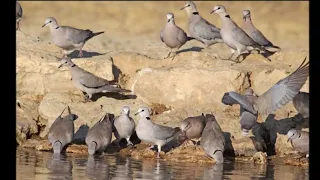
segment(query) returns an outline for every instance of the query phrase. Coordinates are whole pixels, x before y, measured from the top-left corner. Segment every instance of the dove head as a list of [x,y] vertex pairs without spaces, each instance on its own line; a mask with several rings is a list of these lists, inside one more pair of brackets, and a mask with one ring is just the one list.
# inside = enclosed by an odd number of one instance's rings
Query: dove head
[[167,22],[174,22],[174,14],[172,13],[168,13],[166,14],[167,20]]
[[215,13],[219,15],[227,15],[227,13],[225,7],[222,5],[218,5],[214,6],[214,7],[210,14]]
[[191,127],[190,124],[190,122],[188,121],[183,121],[180,125],[180,127],[181,131],[185,132],[186,131]]
[[71,60],[71,58],[67,57],[63,57],[60,61],[60,65],[57,67],[60,68],[63,66],[72,67],[76,66],[75,65]]
[[42,27],[49,26],[51,29],[51,27],[55,27],[59,25],[58,24],[55,18],[51,17],[50,17],[46,19],[44,25],[43,23]]
[[138,115],[139,114],[141,118],[151,117],[150,116],[150,112],[148,108],[146,107],[140,107],[135,115]]
[[243,13],[243,17],[244,21],[248,20],[252,20],[251,19],[250,11],[248,10],[244,10]]
[[128,106],[124,106],[123,108],[122,106],[122,111],[121,112],[122,114],[129,115],[130,111],[130,108]]
[[247,129],[241,129],[243,137],[244,136],[248,136],[249,134],[249,130]]
[[189,15],[195,12],[198,12],[196,6],[194,2],[190,1],[186,1],[185,4],[180,10],[185,10],[187,13]]
[[223,151],[219,150],[215,150],[213,154],[213,158],[215,159],[217,165],[218,164],[222,164],[224,161],[223,155]]
[[256,95],[255,94],[254,92],[253,89],[249,88],[247,90],[246,88],[245,95],[250,96]]
[[288,138],[288,142],[293,139],[297,138],[301,135],[300,134],[296,129],[293,129],[289,130],[287,134]]

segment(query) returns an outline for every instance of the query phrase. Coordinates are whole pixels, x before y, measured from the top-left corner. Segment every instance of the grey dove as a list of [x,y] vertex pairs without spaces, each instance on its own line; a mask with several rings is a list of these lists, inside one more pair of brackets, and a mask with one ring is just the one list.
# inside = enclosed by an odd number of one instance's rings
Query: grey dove
[[62,68],[60,67],[65,66],[70,70],[72,78],[72,80],[76,88],[86,93],[85,98],[85,102],[87,102],[92,96],[94,94],[102,92],[102,93],[111,92],[116,92],[120,93],[121,92],[132,92],[129,90],[127,90],[115,87],[117,85],[111,83],[107,80],[97,76],[89,72],[82,69],[72,62],[71,58],[67,57],[63,57],[61,61],[61,63],[58,68]]
[[112,122],[114,118],[114,115],[112,114],[106,113],[94,126],[90,128],[87,135],[85,139],[86,144],[88,145],[88,152],[90,155],[94,155],[97,152],[103,152],[106,148],[111,142],[112,136]]
[[128,106],[124,106],[121,111],[121,115],[115,118],[114,123],[113,122],[115,129],[114,134],[117,139],[118,144],[122,138],[125,138],[127,141],[127,146],[132,145],[134,144],[130,141],[131,134],[132,135],[134,132],[135,128],[135,124],[134,120],[130,117],[130,109]]
[[[249,132],[253,127],[256,123],[257,122],[258,114],[254,114],[247,110],[242,106],[240,106],[240,126],[242,133],[243,136],[248,136]],[[247,100],[248,102],[252,104],[255,97],[257,97],[251,88],[250,88],[248,89],[247,89],[243,98]]]
[[61,153],[62,149],[68,144],[72,142],[74,134],[74,123],[75,117],[71,112],[71,111],[68,105],[67,110],[68,108],[68,115],[63,117],[60,116],[64,113],[64,112],[66,108],[62,111],[62,113],[58,116],[49,129],[48,135],[48,139],[51,144],[52,144],[54,153]]
[[[239,62],[239,58],[242,54],[242,53],[246,51],[259,50],[267,51],[264,47],[260,45],[251,38],[232,20],[230,16],[226,11],[225,7],[221,5],[216,5],[211,12],[211,14],[214,13],[218,14],[220,16],[222,23],[222,25],[220,33],[224,42],[230,49],[232,53],[230,57],[223,60],[231,60],[237,62]],[[235,59],[232,59],[232,58],[237,51],[237,55]]]
[[295,108],[299,113],[303,115],[303,118],[305,118],[309,117],[309,93],[304,92],[300,92],[294,97],[293,102],[293,104]]
[[204,129],[202,134],[200,143],[201,147],[205,150],[206,154],[215,159],[216,163],[221,165],[224,161],[223,155],[224,151],[225,143],[225,139],[222,132],[221,128],[216,120],[214,115],[210,114],[206,114],[206,125]]
[[[195,38],[188,37],[186,33],[179,27],[175,24],[174,14],[173,13],[169,13],[165,16],[167,17],[167,22],[165,26],[161,31],[160,33],[160,37],[161,41],[165,43],[170,49],[170,51],[167,57],[166,58],[170,57],[173,48],[176,48],[177,50],[187,42]],[[174,55],[172,59],[174,59],[175,55]]]
[[196,139],[196,145],[198,145],[199,139],[200,139],[204,128],[206,124],[206,119],[203,113],[201,116],[189,117],[184,120],[180,123],[180,128],[183,133],[185,133],[185,136],[189,139]]
[[137,135],[139,139],[145,142],[153,145],[157,145],[158,150],[157,154],[157,158],[160,158],[161,147],[168,143],[174,139],[179,136],[180,129],[178,128],[173,128],[165,126],[160,125],[152,122],[151,118],[150,117],[150,112],[148,108],[146,107],[140,107],[135,115],[140,115],[140,119],[137,126],[136,131]]
[[203,18],[200,15],[194,2],[190,1],[186,1],[184,6],[179,10],[184,10],[187,12],[188,18],[188,29],[190,36],[201,42],[205,45],[205,49],[212,45],[218,43],[222,43],[224,42],[222,38],[220,33],[220,29],[213,25]]
[[243,21],[242,28],[249,36],[250,37],[256,42],[262,46],[267,47],[265,48],[269,47],[271,48],[282,49],[279,47],[274,45],[253,25],[251,18],[251,14],[249,10],[244,10],[243,13]]
[[242,118],[242,121],[251,124],[250,122],[253,121],[254,115],[257,115],[258,112],[262,114],[267,115],[274,113],[278,109],[290,102],[297,95],[299,91],[305,83],[309,75],[309,62],[305,64],[306,58],[305,58],[301,65],[291,74],[285,78],[279,81],[273,86],[259,97],[257,97],[252,89],[246,91],[246,96],[242,96],[236,92],[232,91],[225,93],[222,98],[222,104],[228,105],[239,104],[249,115],[251,112],[251,115]]
[[290,129],[287,134],[288,138],[288,142],[290,141],[291,144],[294,149],[301,153],[307,154],[306,155],[307,159],[309,156],[309,132],[301,131],[294,129]]
[[20,30],[20,28],[19,24],[22,19],[23,11],[21,6],[17,1],[16,4],[16,30]]
[[78,57],[82,57],[83,55],[82,49],[86,42],[90,39],[94,37],[103,33],[104,33],[104,31],[100,32],[95,32],[95,33],[88,29],[85,30],[72,27],[68,26],[59,26],[55,18],[51,17],[50,17],[45,20],[45,23],[41,26],[43,27],[48,26],[50,30],[52,41],[55,45],[63,50],[64,56],[69,55],[72,51],[76,50],[80,50],[79,51]]

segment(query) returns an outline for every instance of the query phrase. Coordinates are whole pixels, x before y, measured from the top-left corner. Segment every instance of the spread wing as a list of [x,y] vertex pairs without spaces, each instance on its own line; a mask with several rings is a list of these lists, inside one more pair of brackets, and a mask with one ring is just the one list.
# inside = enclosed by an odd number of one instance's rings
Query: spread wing
[[257,112],[253,107],[253,105],[243,96],[235,92],[231,91],[226,93],[225,93],[223,97],[222,98],[222,103],[226,105],[230,105],[230,106],[234,104],[238,104],[240,105],[247,110],[254,114],[258,113]]
[[285,78],[279,81],[267,91],[258,98],[256,99],[255,104],[256,108],[259,112],[260,113],[267,114],[271,114],[272,113],[283,106],[289,102],[293,100],[293,99],[298,93],[302,87],[305,83],[309,75],[309,62],[304,65],[303,65],[307,59],[305,58],[301,65],[291,74]]

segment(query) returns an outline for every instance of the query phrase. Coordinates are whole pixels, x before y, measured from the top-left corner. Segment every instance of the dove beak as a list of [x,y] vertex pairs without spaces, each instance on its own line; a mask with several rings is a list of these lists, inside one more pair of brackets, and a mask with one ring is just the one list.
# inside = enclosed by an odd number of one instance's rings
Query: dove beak
[[213,10],[209,13],[211,14],[215,12],[217,10]]
[[184,10],[186,7],[187,6],[180,8],[180,10]]
[[291,140],[292,136],[288,138],[287,143]]
[[46,23],[42,25],[42,28],[46,26],[48,23]]
[[134,114],[135,116],[139,114],[141,112],[138,112]]
[[60,64],[58,67],[59,70],[63,65],[64,64]]

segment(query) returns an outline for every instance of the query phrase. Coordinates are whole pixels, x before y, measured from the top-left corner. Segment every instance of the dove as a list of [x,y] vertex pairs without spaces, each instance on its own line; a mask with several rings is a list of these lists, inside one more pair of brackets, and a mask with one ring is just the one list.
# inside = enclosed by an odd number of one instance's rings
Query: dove
[[279,47],[274,45],[258,30],[253,24],[251,18],[251,14],[249,10],[244,10],[243,13],[243,21],[242,28],[249,36],[250,37],[256,42],[262,46],[267,47],[265,48],[269,47],[271,48],[282,49]]
[[20,3],[16,2],[16,30],[20,30],[20,28],[19,24],[22,19],[23,11],[22,7],[21,7]]
[[75,115],[71,113],[69,106],[67,107],[69,115],[62,117],[61,116],[64,112],[66,108],[62,111],[62,113],[58,116],[49,129],[48,135],[48,139],[51,144],[52,144],[54,153],[61,153],[62,149],[68,144],[72,142],[74,134],[74,125]]
[[71,58],[67,57],[63,57],[60,62],[62,62],[61,63],[58,68],[60,68],[64,66],[68,67],[71,73],[72,79],[73,82],[76,88],[86,93],[85,98],[85,102],[86,102],[91,99],[93,94],[100,93],[100,92],[104,93],[109,92],[119,92],[117,93],[124,92],[132,92],[129,90],[122,89],[114,86],[116,86],[115,84],[111,84],[109,81],[95,75],[89,72],[82,69],[72,62]]
[[140,107],[135,115],[140,115],[140,119],[137,126],[136,131],[138,138],[143,141],[150,144],[157,145],[158,150],[157,154],[157,158],[160,158],[161,147],[168,143],[172,140],[179,136],[180,129],[178,128],[173,128],[165,126],[160,125],[152,122],[151,118],[150,117],[150,112],[148,108],[146,107]]
[[303,118],[305,118],[309,117],[309,93],[304,92],[300,92],[294,97],[293,102],[293,104],[295,108],[299,113],[303,115]]
[[216,120],[214,115],[210,114],[206,114],[206,125],[204,129],[202,134],[200,143],[201,147],[205,150],[206,154],[215,159],[216,163],[221,165],[224,161],[223,155],[224,151],[225,143],[225,139],[223,135],[223,133],[217,121]]
[[[305,58],[301,65],[292,73],[288,76],[280,80],[273,86],[259,97],[255,95],[254,91],[250,88],[246,90],[246,96],[242,96],[236,92],[232,91],[225,93],[222,98],[222,102],[223,104],[232,106],[234,104],[239,104],[244,109],[247,114],[252,114],[250,116],[242,117],[242,121],[244,121],[249,124],[254,121],[255,117],[252,116],[257,116],[257,112],[264,115],[268,115],[274,113],[278,109],[279,109],[288,103],[293,100],[293,99],[298,93],[302,87],[305,83],[309,75],[309,62],[305,64],[306,58]],[[252,126],[248,126],[246,129],[250,128]],[[245,119],[243,118],[249,117],[249,119]]]
[[90,128],[87,135],[85,139],[85,141],[88,146],[88,151],[89,155],[93,155],[97,152],[103,152],[106,148],[111,142],[112,136],[112,122],[114,118],[114,115],[112,114],[106,113],[94,126]]
[[115,118],[114,123],[114,125],[115,129],[114,134],[117,139],[118,144],[122,138],[125,138],[127,141],[127,146],[132,145],[134,144],[130,141],[130,138],[133,133],[134,133],[135,127],[135,123],[133,119],[129,116],[130,112],[130,108],[128,106],[124,106],[121,111],[121,115]]
[[103,33],[105,32],[103,31],[99,32],[95,32],[95,33],[88,29],[85,30],[72,27],[68,26],[59,26],[56,19],[53,17],[48,17],[45,21],[45,22],[42,26],[42,28],[46,26],[48,26],[50,30],[52,41],[55,45],[63,50],[64,56],[66,56],[75,50],[79,50],[78,58],[79,57],[83,57],[83,54],[82,49],[86,42],[90,39],[94,37]]
[[[248,136],[250,131],[256,123],[257,122],[258,114],[254,114],[249,111],[248,111],[242,106],[240,106],[240,124],[243,137],[244,136]],[[257,97],[253,90],[249,88],[249,89],[246,90],[244,97],[248,102],[252,104],[255,97]]]
[[[242,53],[246,51],[259,50],[267,51],[265,48],[256,42],[251,38],[232,20],[230,16],[226,11],[225,7],[221,5],[216,5],[213,9],[210,14],[215,13],[219,15],[221,19],[222,23],[222,26],[220,32],[222,38],[224,42],[230,49],[232,53],[230,57],[223,60],[231,60],[236,62],[239,63],[239,58],[242,54]],[[235,59],[232,59],[232,58],[237,51],[237,55]]]
[[294,149],[301,153],[307,154],[306,155],[307,159],[309,156],[309,132],[301,131],[294,129],[292,129],[287,132],[288,139],[287,143],[288,142],[290,141],[291,144]]
[[190,1],[186,1],[184,6],[179,10],[184,10],[187,12],[188,18],[188,30],[191,37],[197,40],[205,45],[205,49],[212,45],[218,43],[222,43],[224,42],[222,38],[220,33],[220,29],[213,25],[203,18],[201,16],[198,11],[194,2]]
[[201,137],[203,130],[206,124],[206,119],[203,113],[201,116],[189,117],[184,120],[180,123],[180,128],[183,133],[185,133],[185,136],[189,139],[197,139],[196,144],[197,146],[198,144],[198,142]]
[[[162,42],[166,44],[170,49],[170,51],[167,57],[166,58],[170,57],[171,52],[172,54],[172,49],[175,48],[178,50],[182,46],[188,41],[189,41],[195,38],[188,37],[186,33],[179,27],[175,24],[174,14],[172,13],[167,13],[166,18],[167,16],[167,22],[165,26],[161,31],[160,34],[160,38]],[[174,55],[172,59],[174,59],[175,56]]]

